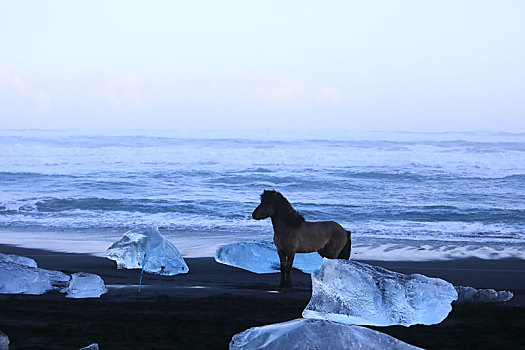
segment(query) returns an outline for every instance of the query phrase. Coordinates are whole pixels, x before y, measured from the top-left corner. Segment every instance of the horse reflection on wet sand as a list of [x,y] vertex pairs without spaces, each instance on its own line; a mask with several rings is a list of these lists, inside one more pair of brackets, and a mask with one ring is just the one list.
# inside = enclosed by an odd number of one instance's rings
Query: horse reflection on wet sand
[[296,253],[307,253],[317,251],[322,257],[334,259],[349,259],[351,250],[351,233],[343,228],[340,224],[332,221],[314,222],[308,222],[296,211],[282,194],[274,190],[264,190],[260,197],[262,202],[252,213],[253,219],[260,220],[271,217],[274,233],[274,242],[277,249],[280,261],[281,279],[280,290],[284,292],[292,287],[290,275],[294,258]]

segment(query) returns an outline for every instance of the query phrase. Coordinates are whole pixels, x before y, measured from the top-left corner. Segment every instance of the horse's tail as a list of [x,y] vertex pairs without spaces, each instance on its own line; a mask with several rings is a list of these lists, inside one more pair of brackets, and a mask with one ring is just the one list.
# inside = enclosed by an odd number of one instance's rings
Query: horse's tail
[[339,253],[338,258],[339,259],[343,259],[348,260],[350,259],[351,251],[351,232],[347,230],[347,240],[345,245],[341,252]]

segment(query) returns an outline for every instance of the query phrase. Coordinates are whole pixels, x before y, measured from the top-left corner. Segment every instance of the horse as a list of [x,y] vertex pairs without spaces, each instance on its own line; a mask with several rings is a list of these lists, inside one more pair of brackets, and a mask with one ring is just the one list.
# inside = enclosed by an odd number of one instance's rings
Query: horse
[[339,224],[333,221],[311,222],[306,221],[302,215],[298,213],[281,193],[274,190],[264,190],[260,197],[261,202],[252,214],[252,219],[261,220],[270,217],[272,222],[274,233],[273,241],[277,249],[280,261],[281,282],[279,288],[282,293],[288,290],[292,287],[290,275],[294,258],[296,253],[318,252],[322,257],[334,259],[344,259],[349,260],[351,251],[351,232],[346,230]]

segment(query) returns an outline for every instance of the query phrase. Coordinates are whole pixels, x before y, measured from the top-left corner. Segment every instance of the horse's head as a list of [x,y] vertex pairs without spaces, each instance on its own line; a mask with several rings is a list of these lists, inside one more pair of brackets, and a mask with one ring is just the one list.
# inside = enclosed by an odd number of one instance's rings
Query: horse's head
[[260,220],[270,217],[274,214],[275,210],[275,200],[278,193],[274,190],[264,190],[260,197],[261,198],[261,202],[257,208],[253,211],[252,216],[253,219]]

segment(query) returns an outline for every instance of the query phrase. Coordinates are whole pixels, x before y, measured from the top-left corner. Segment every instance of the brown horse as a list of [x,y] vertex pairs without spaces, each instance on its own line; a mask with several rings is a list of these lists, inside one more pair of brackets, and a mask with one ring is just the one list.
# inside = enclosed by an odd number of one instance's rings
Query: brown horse
[[308,222],[296,211],[282,194],[274,190],[264,190],[260,197],[262,202],[252,213],[253,219],[260,220],[271,217],[274,233],[274,243],[277,249],[280,261],[281,279],[280,290],[285,291],[292,287],[290,275],[294,258],[296,253],[307,253],[317,251],[322,257],[334,259],[349,259],[351,250],[351,233],[334,221],[314,222]]

